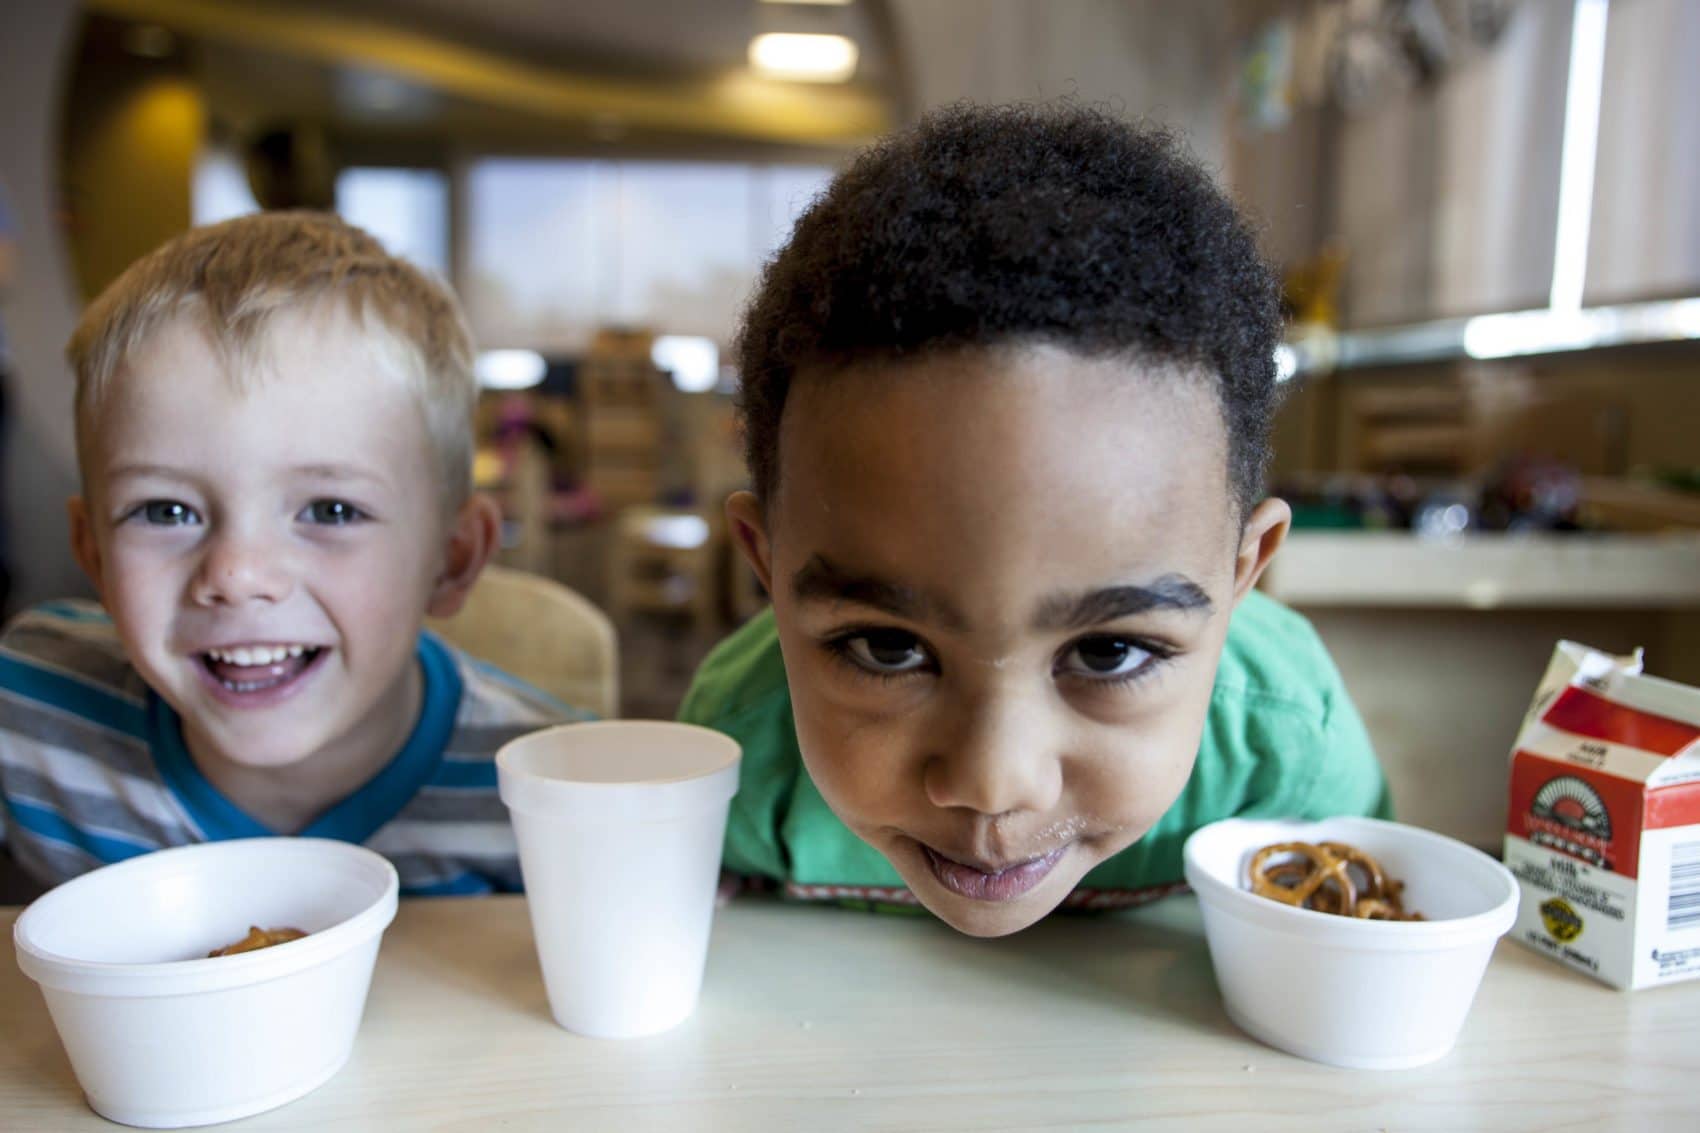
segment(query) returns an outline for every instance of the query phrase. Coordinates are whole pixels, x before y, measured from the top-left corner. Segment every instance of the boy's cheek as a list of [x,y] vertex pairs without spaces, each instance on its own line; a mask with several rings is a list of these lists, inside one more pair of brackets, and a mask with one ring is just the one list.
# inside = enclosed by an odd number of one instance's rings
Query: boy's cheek
[[813,713],[799,711],[795,722],[803,761],[811,780],[834,811],[852,825],[899,824],[905,811],[897,795],[902,784],[917,780],[903,772],[913,750],[913,739],[901,728],[885,726],[854,714],[841,713],[824,707]]
[[1197,741],[1181,737],[1160,737],[1129,761],[1125,752],[1103,771],[1097,784],[1078,792],[1085,799],[1100,799],[1110,812],[1104,816],[1129,832],[1128,843],[1140,837],[1165,814],[1188,782],[1197,759]]

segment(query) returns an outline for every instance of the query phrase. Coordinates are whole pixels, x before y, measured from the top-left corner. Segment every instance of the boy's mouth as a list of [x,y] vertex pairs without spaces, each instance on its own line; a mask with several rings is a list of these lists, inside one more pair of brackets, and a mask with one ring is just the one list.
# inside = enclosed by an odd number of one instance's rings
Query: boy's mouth
[[276,691],[293,683],[320,661],[327,651],[324,647],[301,644],[262,644],[210,649],[197,655],[203,669],[225,693],[245,697]]
[[953,860],[922,844],[921,848],[935,877],[944,887],[961,896],[983,901],[1007,901],[1026,893],[1046,878],[1063,856],[1069,845],[1065,843],[1043,856],[993,871],[988,871]]

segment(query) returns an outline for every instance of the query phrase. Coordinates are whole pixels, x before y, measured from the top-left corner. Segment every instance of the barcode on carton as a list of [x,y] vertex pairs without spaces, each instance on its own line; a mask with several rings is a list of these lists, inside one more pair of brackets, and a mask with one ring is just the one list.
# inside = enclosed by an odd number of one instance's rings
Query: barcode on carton
[[1674,930],[1700,925],[1700,841],[1672,846],[1670,893],[1667,917],[1667,930]]

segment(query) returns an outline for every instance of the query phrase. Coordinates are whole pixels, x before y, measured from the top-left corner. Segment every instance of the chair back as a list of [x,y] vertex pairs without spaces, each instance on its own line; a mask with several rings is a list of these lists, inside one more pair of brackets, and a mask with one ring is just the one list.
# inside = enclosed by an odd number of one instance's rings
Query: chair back
[[618,646],[612,623],[604,613],[577,592],[545,577],[491,564],[486,567],[460,612],[449,619],[427,619],[427,626],[455,646],[568,703],[607,719],[618,714]]

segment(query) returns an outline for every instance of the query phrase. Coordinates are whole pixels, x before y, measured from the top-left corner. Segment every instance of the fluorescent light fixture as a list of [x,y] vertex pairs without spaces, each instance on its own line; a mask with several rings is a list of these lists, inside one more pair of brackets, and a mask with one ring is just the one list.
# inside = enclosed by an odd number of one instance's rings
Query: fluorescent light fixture
[[1470,318],[1464,323],[1463,344],[1466,353],[1477,359],[1495,358],[1591,348],[1700,338],[1700,298],[1590,308],[1576,311],[1535,310]]
[[1582,349],[1595,345],[1602,340],[1602,312],[1535,310],[1474,317],[1466,322],[1463,332],[1463,348],[1471,358],[1488,359]]
[[720,374],[718,346],[707,337],[663,335],[655,338],[651,351],[651,362],[659,369],[669,373],[676,387],[683,392],[706,392],[714,389],[719,382]]
[[476,357],[475,370],[481,388],[496,390],[519,390],[534,387],[542,381],[548,367],[542,355],[534,351],[518,349],[503,349],[482,352]]
[[1670,302],[1664,318],[1666,328],[1672,337],[1692,339],[1700,339],[1700,297]]
[[1562,141],[1558,212],[1549,305],[1554,311],[1573,312],[1581,310],[1587,262],[1608,14],[1608,0],[1575,0]]
[[[1700,296],[1586,308],[1572,313],[1543,308],[1334,335],[1311,334],[1281,344],[1294,352],[1297,375],[1455,358],[1461,349],[1469,357],[1484,359],[1700,339]],[[1278,373],[1283,365],[1277,354]]]
[[839,35],[784,33],[768,33],[755,36],[750,43],[748,55],[750,64],[755,71],[769,77],[812,82],[844,82],[853,75],[858,61],[858,47],[852,39]]

